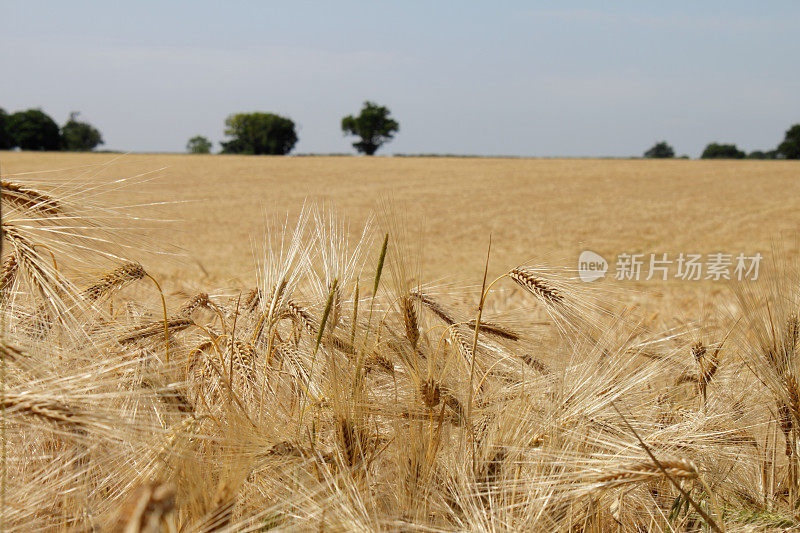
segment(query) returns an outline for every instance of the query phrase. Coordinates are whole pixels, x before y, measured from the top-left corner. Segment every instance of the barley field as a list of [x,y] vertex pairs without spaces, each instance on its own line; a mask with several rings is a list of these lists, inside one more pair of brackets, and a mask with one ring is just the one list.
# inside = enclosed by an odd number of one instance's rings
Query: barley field
[[146,184],[102,199],[110,203],[174,202],[154,211],[168,232],[160,237],[186,254],[175,262],[155,257],[152,265],[160,274],[194,278],[203,274],[194,261],[200,261],[215,283],[254,282],[254,260],[251,238],[263,237],[266,216],[296,218],[304,202],[327,201],[350,222],[351,236],[356,237],[384,197],[393,198],[417,233],[421,230],[423,272],[429,280],[450,276],[477,283],[482,273],[488,239],[492,234],[492,271],[498,273],[525,261],[546,261],[574,268],[579,252],[588,248],[610,258],[621,252],[747,252],[768,250],[774,239],[793,235],[800,226],[800,168],[795,161],[704,161],[423,158],[283,157],[29,153],[0,152],[0,169],[4,175],[33,171],[39,179],[129,178],[147,173]]
[[[3,264],[0,275],[2,382],[2,524],[12,531],[779,531],[800,528],[800,353],[800,286],[796,267],[800,164],[784,161],[686,161],[428,158],[269,157],[1,153]],[[621,254],[764,254],[758,281],[613,280],[585,283],[576,278],[577,257],[588,249],[612,261]]]

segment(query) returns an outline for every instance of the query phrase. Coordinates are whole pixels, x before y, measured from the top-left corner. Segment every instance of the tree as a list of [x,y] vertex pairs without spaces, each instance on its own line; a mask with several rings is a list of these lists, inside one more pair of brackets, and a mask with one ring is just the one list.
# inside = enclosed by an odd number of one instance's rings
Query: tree
[[657,143],[643,154],[645,158],[674,158],[674,150],[666,141],[662,141]]
[[777,150],[771,150],[767,151],[756,150],[747,155],[747,159],[777,159],[777,154],[778,156]]
[[9,117],[3,108],[0,108],[0,150],[5,150],[13,148],[14,144],[13,140],[11,136],[8,128],[9,124]]
[[778,153],[787,159],[800,159],[800,124],[796,124],[789,128],[786,132],[784,141],[778,146],[777,151]]
[[295,125],[292,120],[270,113],[253,112],[255,113],[242,113],[231,115],[226,119],[226,135],[232,137],[230,141],[222,142],[223,153],[281,155],[287,154],[292,150],[298,139],[295,130]]
[[702,159],[742,159],[746,157],[745,152],[739,150],[735,144],[726,144],[710,143],[705,148],[701,156]]
[[207,138],[203,136],[198,135],[193,137],[188,141],[186,146],[187,152],[194,154],[208,154],[211,152],[212,144]]
[[359,152],[368,155],[373,155],[383,144],[392,139],[394,135],[399,129],[399,124],[391,118],[389,109],[366,100],[359,115],[355,117],[350,114],[342,119],[341,127],[345,135],[353,135],[361,137],[361,141],[353,143],[353,147]]
[[78,121],[77,119],[79,112],[71,112],[67,122],[61,129],[62,147],[68,151],[90,151],[99,145],[104,144],[101,134],[96,128],[87,123]]
[[61,137],[58,125],[46,114],[39,109],[28,109],[30,110],[13,113],[9,118],[8,129],[14,145],[24,150],[61,150]]

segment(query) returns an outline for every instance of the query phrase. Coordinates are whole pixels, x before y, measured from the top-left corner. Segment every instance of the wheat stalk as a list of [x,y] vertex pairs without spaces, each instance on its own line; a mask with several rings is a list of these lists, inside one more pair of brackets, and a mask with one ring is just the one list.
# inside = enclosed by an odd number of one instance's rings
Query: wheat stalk
[[0,187],[3,200],[26,210],[33,211],[37,211],[49,215],[55,215],[62,212],[61,204],[53,197],[44,193],[23,185],[3,180],[0,180]]
[[786,335],[784,344],[786,352],[793,355],[798,343],[798,339],[800,339],[800,322],[796,314],[791,314],[787,320]]
[[441,387],[435,380],[430,379],[420,383],[420,396],[422,397],[423,401],[428,409],[432,409],[439,404],[441,396]]
[[242,308],[245,312],[249,313],[253,313],[259,307],[261,298],[261,290],[255,288],[248,291],[242,303]]
[[800,388],[798,388],[798,384],[794,375],[790,373],[786,378],[784,382],[785,387],[788,399],[788,405],[794,418],[796,424],[800,424]]
[[[410,295],[412,298],[418,301],[426,308],[448,325],[452,325],[458,322],[454,314],[450,312],[441,304],[429,295],[416,288],[411,290]],[[480,327],[480,331],[492,335],[509,340],[517,341],[520,337],[519,333],[500,325],[481,321]],[[474,318],[465,323],[470,329],[474,329],[476,322]]]
[[170,331],[180,331],[195,324],[192,319],[184,317],[176,317],[166,320],[142,325],[132,329],[117,339],[118,343],[125,344],[146,339],[161,334],[165,334],[165,326]]
[[12,249],[10,253],[6,257],[3,262],[2,267],[0,270],[0,303],[5,298],[7,293],[12,286],[16,275],[19,269],[19,263],[17,257],[17,253],[16,249]]
[[374,352],[364,359],[364,365],[366,368],[380,370],[390,374],[394,374],[394,364],[390,358],[379,352]]
[[342,312],[341,293],[340,287],[338,284],[335,286],[328,286],[328,291],[332,290],[334,294],[334,298],[332,307],[331,312],[329,330],[333,331],[339,323]]
[[418,319],[412,298],[409,296],[403,296],[400,300],[401,312],[405,329],[406,336],[413,348],[417,347],[420,337]]
[[547,375],[551,373],[550,368],[530,353],[526,353],[521,356],[521,358],[524,362],[538,372],[543,375]]
[[661,477],[671,476],[676,479],[695,479],[698,475],[697,467],[690,461],[683,459],[659,459],[661,467],[648,462],[637,463],[621,467],[618,471],[600,476],[594,482],[601,488],[611,488],[633,483],[645,482]]
[[63,299],[70,294],[75,292],[70,284],[36,252],[36,244],[26,237],[20,229],[10,224],[2,224],[3,236],[11,241],[17,266],[15,272],[21,270],[25,272],[28,278],[36,287],[47,304],[62,314],[67,307]]
[[[306,308],[292,300],[288,300],[286,304],[287,309],[287,313],[292,320],[299,328],[304,329],[312,336],[317,335],[317,327],[313,320],[313,318]],[[356,355],[353,345],[345,340],[332,335],[328,335],[322,340],[323,344],[333,347],[348,355]],[[335,299],[332,305],[331,314],[333,311],[333,306],[335,306]],[[338,293],[338,291],[331,290],[332,293]]]
[[178,315],[188,317],[196,310],[202,307],[208,307],[210,303],[209,297],[207,293],[202,292],[197,294],[185,302],[179,309],[177,313]]
[[560,304],[563,300],[563,296],[559,290],[551,286],[534,272],[521,267],[518,267],[509,272],[509,277],[532,294],[541,300],[551,304]]
[[449,333],[449,337],[452,344],[455,345],[458,351],[464,359],[468,362],[472,361],[474,352],[473,353],[472,347],[465,335],[458,326],[450,327]]
[[296,324],[307,331],[312,336],[317,334],[317,329],[314,323],[311,315],[304,307],[292,300],[288,300],[286,304],[288,314]]
[[457,321],[452,314],[447,311],[444,307],[429,295],[416,288],[410,291],[410,296],[415,299],[450,326]]
[[[519,333],[505,326],[497,324],[482,321],[479,328],[481,332],[505,339],[515,341],[517,341],[521,338]],[[467,322],[466,325],[470,328],[474,329],[477,322],[473,319]]]
[[134,262],[130,262],[120,266],[103,276],[94,284],[83,291],[83,295],[91,301],[96,300],[113,292],[119,290],[128,284],[141,279],[147,276],[147,271],[139,264]]
[[44,420],[61,425],[65,425],[83,432],[87,417],[76,410],[56,400],[27,394],[5,393],[0,400],[3,409]]

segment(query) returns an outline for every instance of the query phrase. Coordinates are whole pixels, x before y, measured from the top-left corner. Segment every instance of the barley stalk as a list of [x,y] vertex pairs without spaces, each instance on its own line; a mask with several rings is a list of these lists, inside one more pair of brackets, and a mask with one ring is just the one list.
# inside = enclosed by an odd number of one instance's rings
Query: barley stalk
[[695,479],[698,475],[697,469],[693,462],[683,459],[660,459],[661,467],[648,462],[637,463],[621,467],[618,471],[598,477],[595,482],[605,488],[611,488],[633,483],[637,483],[649,481],[655,478],[670,476],[677,479]]
[[415,288],[410,292],[410,296],[415,299],[450,326],[457,321],[452,314],[448,312],[445,308],[430,296],[420,290]]
[[6,393],[1,400],[2,408],[8,410],[37,418],[58,424],[68,426],[83,431],[83,427],[87,418],[79,412],[72,408],[56,400],[36,396],[29,394],[24,394]]
[[410,296],[405,296],[400,299],[401,312],[405,329],[406,336],[413,348],[417,347],[420,338],[418,320],[416,311],[414,307],[413,301]]
[[83,295],[91,301],[96,300],[113,292],[119,290],[128,284],[141,279],[148,275],[140,264],[133,262],[129,262],[115,269],[101,277],[100,280],[83,291]]
[[[480,331],[490,335],[513,341],[517,341],[521,338],[519,333],[507,327],[500,325],[481,321],[480,327]],[[467,322],[466,325],[470,328],[475,328],[476,323],[474,319]]]
[[559,290],[551,286],[534,272],[518,266],[509,273],[509,277],[532,294],[541,300],[550,304],[558,304],[563,302],[563,296]]
[[0,188],[3,200],[26,210],[38,212],[48,215],[56,215],[62,212],[62,208],[59,202],[54,198],[47,194],[26,186],[4,180],[0,180]]
[[207,293],[200,292],[185,302],[180,308],[177,313],[180,316],[189,317],[196,310],[202,307],[209,307],[210,301]]
[[133,329],[121,336],[117,339],[121,344],[125,344],[150,338],[160,334],[164,334],[165,326],[170,331],[180,331],[195,324],[192,319],[181,317],[175,317],[163,322],[160,321],[142,325]]
[[473,359],[473,353],[472,347],[465,335],[458,326],[450,327],[449,336],[451,343],[455,346],[460,355],[470,364]]
[[317,330],[311,315],[304,307],[292,300],[288,300],[286,304],[288,314],[296,324],[307,331],[311,335],[317,335]]
[[12,286],[16,275],[19,269],[19,263],[17,259],[17,254],[16,249],[12,249],[3,262],[2,268],[0,270],[0,301],[1,303]]

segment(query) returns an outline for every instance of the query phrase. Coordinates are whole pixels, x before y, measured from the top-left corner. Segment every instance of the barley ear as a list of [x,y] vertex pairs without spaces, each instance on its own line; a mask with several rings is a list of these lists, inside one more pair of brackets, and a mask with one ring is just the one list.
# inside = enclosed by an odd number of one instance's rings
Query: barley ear
[[148,274],[140,264],[133,262],[129,262],[115,269],[103,276],[94,284],[83,291],[84,297],[91,301],[97,300],[103,296],[120,289],[130,283],[148,276]]
[[62,208],[60,204],[56,199],[49,195],[26,186],[4,180],[3,179],[0,183],[1,196],[3,200],[26,210],[47,215],[56,215],[62,212]]
[[403,296],[400,301],[401,309],[406,336],[413,348],[417,347],[420,338],[418,320],[417,314],[414,305],[413,301],[410,296]]
[[386,233],[381,249],[378,263],[374,280],[373,289],[373,300],[377,292],[383,269],[385,261],[388,245],[389,237],[389,233]]
[[529,292],[544,302],[551,304],[560,304],[563,300],[563,296],[558,289],[551,286],[544,280],[533,272],[527,269],[518,266],[509,273],[510,277]]

